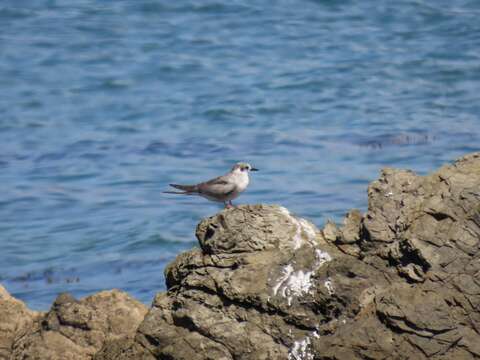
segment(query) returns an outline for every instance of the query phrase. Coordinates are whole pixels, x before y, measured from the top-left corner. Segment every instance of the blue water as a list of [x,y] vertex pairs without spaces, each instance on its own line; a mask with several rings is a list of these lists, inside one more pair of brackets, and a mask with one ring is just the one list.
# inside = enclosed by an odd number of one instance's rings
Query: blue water
[[321,226],[329,217],[338,222],[349,208],[367,209],[366,188],[384,166],[409,168],[423,174],[466,153],[480,149],[480,2],[471,0],[411,1],[255,1],[51,0],[1,0],[0,11],[0,281],[13,294],[35,309],[47,309],[59,292],[68,291],[79,297],[113,287],[125,290],[147,304],[156,292],[165,289],[163,269],[177,254],[196,245],[194,230],[200,219],[215,214],[221,206],[194,197],[182,198],[161,194],[169,182],[187,183],[205,180],[227,171],[235,161],[244,160],[261,169],[237,203],[277,203]]

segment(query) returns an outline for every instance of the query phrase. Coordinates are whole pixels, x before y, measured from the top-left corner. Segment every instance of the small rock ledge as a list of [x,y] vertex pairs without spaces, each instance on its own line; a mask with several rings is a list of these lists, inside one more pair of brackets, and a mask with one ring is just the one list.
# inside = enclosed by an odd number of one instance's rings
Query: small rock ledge
[[418,176],[410,171],[387,169],[368,187],[369,207],[365,215],[354,209],[348,213],[340,227],[329,221],[321,231],[281,206],[245,205],[223,211],[199,223],[196,232],[200,247],[179,255],[166,269],[167,292],[157,294],[150,309],[118,290],[106,291],[78,300],[66,294],[60,295],[46,314],[30,311],[22,302],[12,297],[0,286],[0,359],[86,359],[105,360],[122,359],[247,360],[420,359],[480,359],[480,152],[464,157],[428,176]]

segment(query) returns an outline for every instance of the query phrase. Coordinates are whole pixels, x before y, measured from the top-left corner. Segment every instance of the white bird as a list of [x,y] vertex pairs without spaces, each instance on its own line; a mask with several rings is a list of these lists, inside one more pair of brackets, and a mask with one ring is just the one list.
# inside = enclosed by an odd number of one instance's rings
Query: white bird
[[196,195],[201,196],[209,200],[224,203],[226,208],[233,207],[232,200],[238,197],[247,187],[249,183],[249,171],[259,171],[255,168],[253,168],[249,163],[239,162],[232,167],[231,171],[226,174],[204,182],[194,185],[189,185],[169,184],[173,187],[182,191],[181,192],[171,191],[166,191],[163,193],[189,195]]

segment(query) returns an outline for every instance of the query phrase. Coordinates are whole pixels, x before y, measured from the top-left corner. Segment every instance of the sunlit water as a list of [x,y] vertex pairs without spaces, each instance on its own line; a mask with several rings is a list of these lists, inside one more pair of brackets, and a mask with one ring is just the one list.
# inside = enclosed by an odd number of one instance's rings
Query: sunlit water
[[194,230],[200,219],[215,214],[222,206],[192,197],[182,198],[161,194],[169,182],[191,183],[225,173],[235,161],[244,160],[261,169],[237,203],[279,203],[321,227],[329,217],[338,222],[349,208],[367,209],[366,188],[384,166],[409,168],[423,174],[466,153],[479,150],[480,110],[480,7],[479,1],[285,1],[269,2],[247,1],[77,1],[1,0],[0,11],[0,281],[13,294],[35,309],[47,309],[57,294],[66,290],[80,297],[102,289],[121,288],[147,304],[156,292],[165,289],[163,269],[177,254],[196,245]]

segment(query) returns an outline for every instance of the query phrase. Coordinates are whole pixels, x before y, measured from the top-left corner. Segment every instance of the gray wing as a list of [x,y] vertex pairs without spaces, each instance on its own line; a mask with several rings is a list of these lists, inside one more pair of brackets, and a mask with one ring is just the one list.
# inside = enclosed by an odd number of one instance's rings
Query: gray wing
[[235,191],[236,185],[234,182],[230,181],[228,175],[224,175],[213,179],[206,182],[201,183],[197,185],[198,192],[201,194],[204,194],[211,197],[218,198],[223,197],[230,194]]

